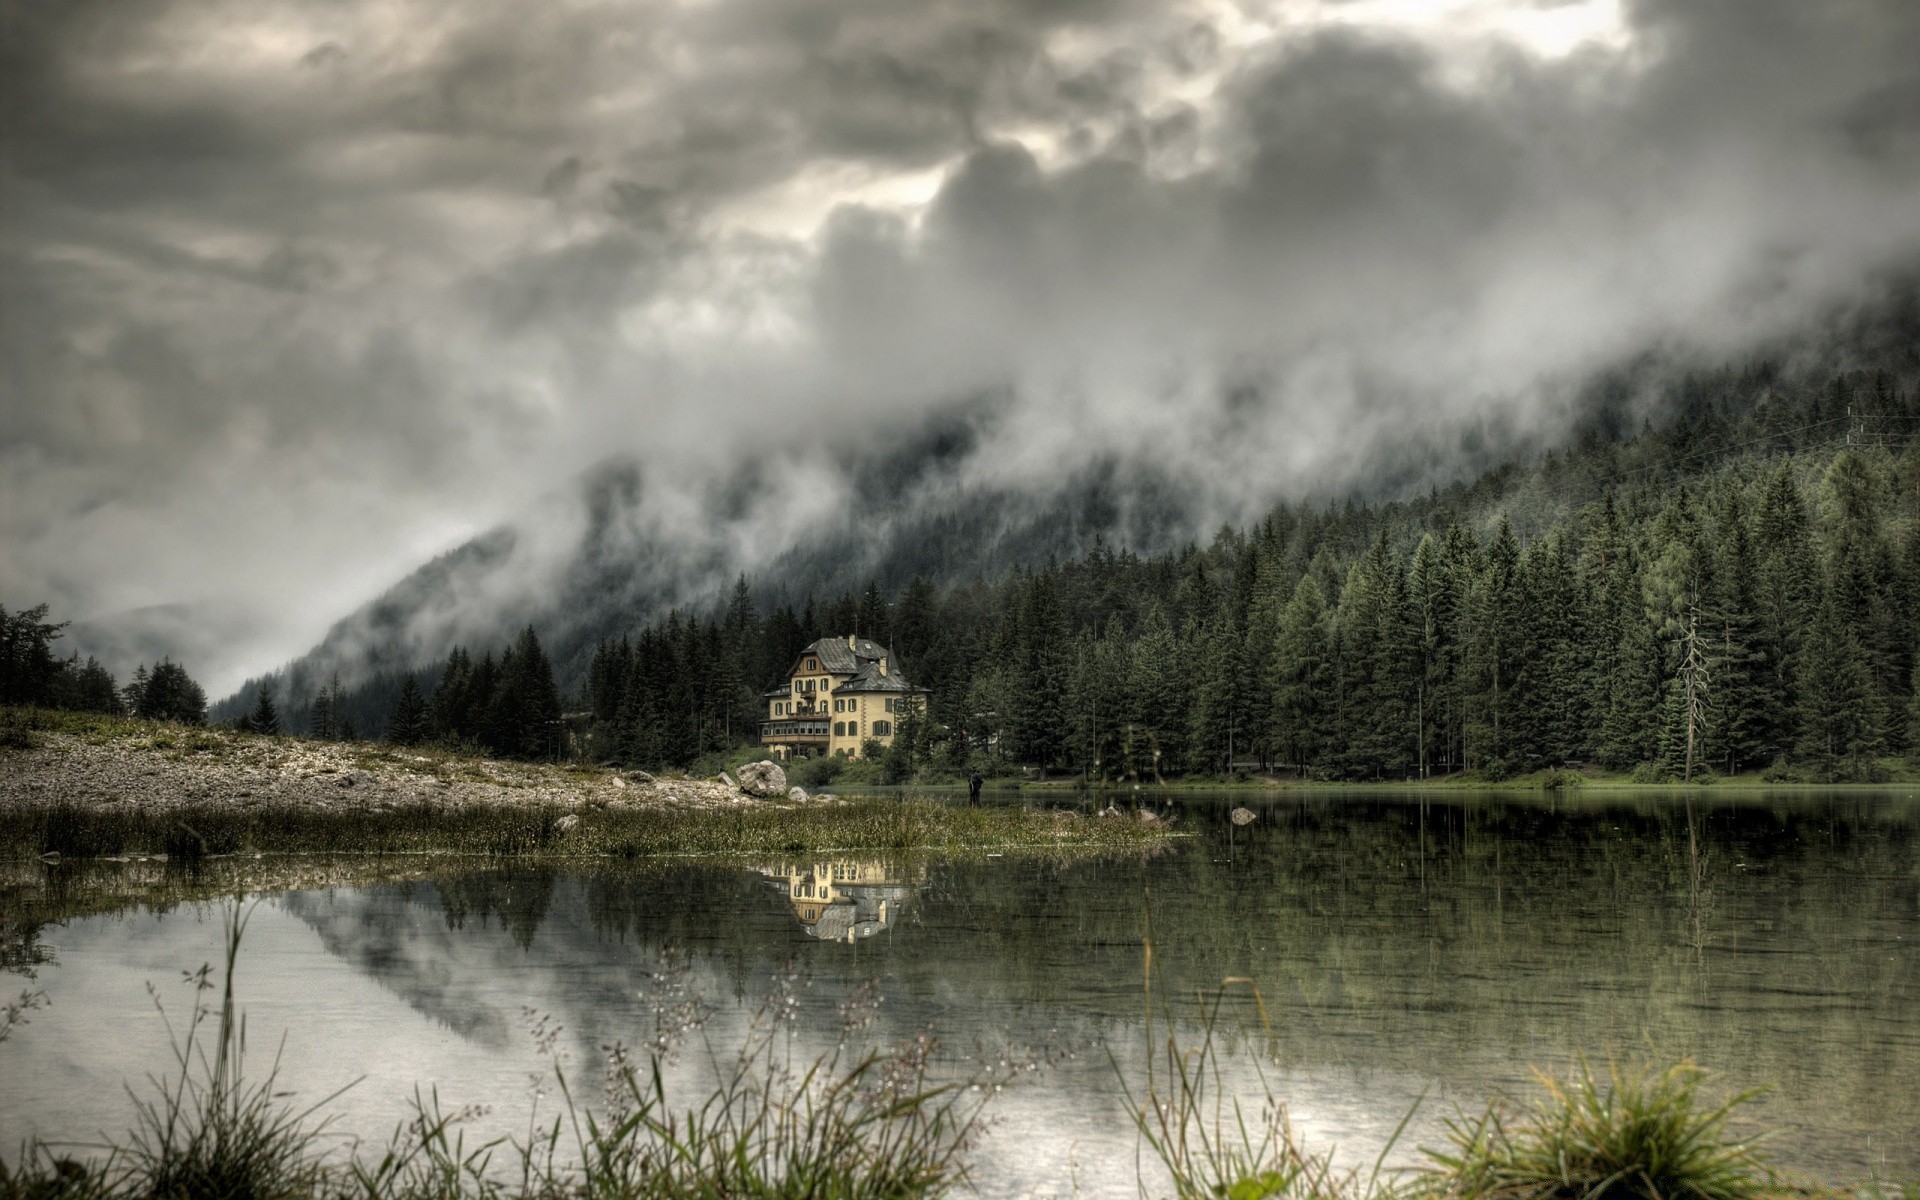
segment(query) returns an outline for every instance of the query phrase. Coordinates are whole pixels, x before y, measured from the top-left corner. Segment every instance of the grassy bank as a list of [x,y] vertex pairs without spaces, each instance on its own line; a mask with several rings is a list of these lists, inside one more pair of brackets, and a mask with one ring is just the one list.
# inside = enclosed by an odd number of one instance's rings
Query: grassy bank
[[[1542,770],[1493,780],[1472,770],[1422,779],[1344,780],[1315,779],[1287,774],[1242,773],[1231,776],[1188,776],[1137,785],[1141,796],[1233,792],[1424,792],[1516,793],[1578,790],[1680,793],[1692,789],[1713,788],[1751,792],[1867,791],[1908,788],[1920,785],[1920,769],[1907,759],[1889,758],[1878,761],[1872,780],[1821,780],[1772,769],[1724,775],[1702,770],[1690,785],[1676,779],[1650,778],[1641,773],[1608,771],[1596,768]],[[1094,792],[1121,797],[1135,793],[1133,781],[1110,782],[1103,787],[1076,777],[1059,777],[1041,781],[990,781],[985,790],[1036,792]]]
[[452,809],[430,805],[403,805],[384,810],[319,811],[296,805],[238,805],[199,801],[162,810],[103,808],[61,803],[13,809],[0,827],[0,856],[108,857],[165,855],[174,862],[254,854],[553,856],[647,857],[685,855],[762,856],[852,850],[955,853],[984,849],[1112,850],[1150,847],[1176,836],[1163,828],[1127,820],[1092,820],[1066,813],[988,806],[973,808],[912,799],[858,798],[829,805],[726,808],[569,808],[553,805]]

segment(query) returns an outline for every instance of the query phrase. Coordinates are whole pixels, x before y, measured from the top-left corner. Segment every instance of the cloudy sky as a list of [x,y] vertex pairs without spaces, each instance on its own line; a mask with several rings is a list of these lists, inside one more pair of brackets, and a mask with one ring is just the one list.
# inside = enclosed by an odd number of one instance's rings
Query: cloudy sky
[[772,464],[767,546],[839,499],[834,462],[951,404],[997,397],[982,480],[1043,479],[1095,455],[1149,455],[1203,487],[1248,501],[1358,480],[1384,431],[1445,439],[1465,421],[1548,421],[1570,381],[1624,353],[1672,343],[1728,350],[1861,292],[1920,249],[1920,5],[1903,0],[631,0],[0,0],[0,601],[108,624],[141,612],[194,613],[200,674],[217,692],[309,645],[327,624],[427,557],[533,505],[607,457],[638,458],[662,512],[750,456]]

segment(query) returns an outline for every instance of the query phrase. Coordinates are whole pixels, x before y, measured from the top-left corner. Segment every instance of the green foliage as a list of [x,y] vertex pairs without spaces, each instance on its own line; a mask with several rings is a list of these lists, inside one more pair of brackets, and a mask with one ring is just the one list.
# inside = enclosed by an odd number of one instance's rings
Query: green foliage
[[171,721],[189,725],[205,724],[207,706],[204,692],[179,664],[164,658],[149,671],[145,666],[138,669],[126,691],[127,709],[141,719]]
[[1714,1107],[1704,1105],[1699,1094],[1706,1073],[1686,1061],[1663,1070],[1613,1068],[1600,1080],[1584,1062],[1565,1083],[1541,1076],[1547,1099],[1521,1111],[1495,1102],[1477,1120],[1449,1122],[1449,1150],[1428,1152],[1433,1162],[1417,1190],[1424,1195],[1474,1200],[1484,1197],[1542,1200],[1746,1200],[1775,1190],[1772,1176],[1750,1141],[1733,1137],[1726,1128],[1728,1114],[1758,1093],[1742,1093]]
[[787,774],[790,781],[811,791],[825,788],[830,785],[844,773],[849,760],[838,756],[817,756],[793,760],[787,767]]
[[257,687],[255,704],[246,718],[247,731],[267,736],[276,736],[282,731],[278,710],[273,698],[273,687],[271,682],[263,682]]
[[[1133,849],[1165,843],[1168,833],[1134,822],[1065,820],[1045,811],[985,806],[946,805],[923,799],[872,797],[821,806],[747,806],[726,809],[523,806],[452,810],[424,803],[379,810],[325,810],[306,805],[262,803],[247,807],[203,802],[178,805],[165,811],[61,804],[12,810],[0,829],[0,856],[56,853],[72,858],[161,853],[189,862],[235,853],[399,854],[452,853],[506,858],[610,855],[625,858],[660,855],[775,855],[829,849],[950,850],[992,846],[1034,846],[1055,849]],[[863,765],[878,780],[879,762]]]

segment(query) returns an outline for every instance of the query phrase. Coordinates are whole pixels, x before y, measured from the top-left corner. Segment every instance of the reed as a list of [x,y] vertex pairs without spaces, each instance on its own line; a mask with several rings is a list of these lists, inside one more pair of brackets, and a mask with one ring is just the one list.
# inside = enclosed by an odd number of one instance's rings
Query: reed
[[1143,822],[1085,820],[1041,809],[947,805],[930,800],[871,797],[811,806],[570,808],[555,804],[449,806],[414,802],[383,808],[327,809],[291,804],[195,802],[162,809],[109,808],[62,803],[9,810],[0,822],[0,857],[162,855],[187,864],[237,854],[457,854],[503,858],[540,857],[760,856],[850,850],[961,852],[986,848],[1137,849],[1161,845],[1179,835]]
[[[681,1006],[678,1027],[656,1037],[642,1062],[613,1047],[602,1106],[581,1103],[556,1054],[553,1071],[561,1106],[548,1122],[530,1119],[527,1138],[466,1144],[463,1111],[446,1111],[435,1093],[416,1097],[415,1112],[374,1155],[328,1148],[323,1110],[339,1093],[296,1109],[277,1086],[278,1058],[260,1081],[245,1077],[246,1025],[232,988],[246,919],[238,904],[228,910],[224,970],[217,984],[210,964],[187,976],[195,991],[191,1015],[173,1038],[176,1070],[136,1096],[136,1127],[120,1141],[96,1145],[32,1142],[10,1166],[0,1157],[0,1200],[729,1200],[901,1200],[946,1194],[967,1180],[966,1153],[998,1084],[991,1068],[944,1083],[931,1078],[938,1042],[926,1034],[891,1047],[861,1048],[877,997],[858,993],[842,1010],[841,1036],[832,1049],[809,1063],[791,1060],[786,1028],[796,1010],[791,978],[763,1002],[740,1047],[727,1057],[706,1046],[718,1083],[693,1103],[677,1107],[663,1079],[662,1058],[703,1023],[699,1005]],[[540,1039],[550,1051],[556,1029]]]

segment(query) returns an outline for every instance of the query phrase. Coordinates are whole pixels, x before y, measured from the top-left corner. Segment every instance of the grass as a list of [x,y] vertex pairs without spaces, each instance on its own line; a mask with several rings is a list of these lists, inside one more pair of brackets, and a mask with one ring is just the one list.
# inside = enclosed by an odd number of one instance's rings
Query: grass
[[1612,1065],[1602,1078],[1583,1061],[1565,1082],[1540,1076],[1545,1095],[1534,1105],[1518,1110],[1496,1103],[1477,1119],[1449,1124],[1450,1148],[1430,1154],[1430,1165],[1419,1179],[1422,1195],[1470,1200],[1498,1197],[1533,1200],[1747,1200],[1784,1190],[1751,1141],[1736,1137],[1726,1129],[1729,1113],[1758,1094],[1742,1093],[1714,1104],[1700,1097],[1706,1073],[1688,1061],[1660,1069]]
[[[943,1080],[933,1071],[938,1045],[929,1035],[875,1045],[865,1035],[880,1000],[866,987],[843,1003],[836,1043],[812,1061],[794,1061],[790,1050],[796,980],[779,976],[731,1054],[704,1043],[715,1082],[690,1097],[670,1092],[661,1065],[690,1038],[702,1038],[709,1009],[669,987],[642,1053],[612,1047],[598,1103],[587,1103],[552,1050],[558,1028],[536,1026],[536,1045],[551,1056],[556,1108],[529,1114],[524,1138],[467,1142],[464,1110],[445,1108],[436,1093],[417,1094],[413,1114],[373,1147],[331,1136],[324,1110],[332,1097],[302,1108],[279,1088],[277,1059],[258,1080],[248,1078],[246,1022],[233,993],[246,915],[237,902],[228,908],[224,969],[191,972],[192,1011],[174,1038],[174,1069],[138,1093],[134,1129],[96,1146],[30,1142],[10,1163],[0,1156],[0,1200],[908,1200],[961,1193],[969,1183],[969,1154],[1006,1070],[987,1066]],[[1532,1104],[1493,1103],[1479,1116],[1449,1123],[1449,1143],[1399,1171],[1381,1169],[1400,1133],[1368,1170],[1336,1167],[1331,1153],[1303,1148],[1272,1091],[1249,1108],[1222,1087],[1218,1023],[1231,988],[1247,991],[1264,1025],[1267,1007],[1249,979],[1229,979],[1203,1008],[1198,1043],[1182,1044],[1171,1023],[1142,1085],[1119,1078],[1140,1140],[1165,1169],[1166,1184],[1140,1182],[1143,1197],[1167,1186],[1175,1200],[1753,1200],[1776,1195],[1842,1195],[1786,1186],[1769,1168],[1752,1141],[1730,1134],[1727,1117],[1751,1095],[1705,1100],[1705,1073],[1691,1064],[1592,1071],[1583,1063],[1565,1081],[1546,1078]],[[1875,1182],[1852,1193],[1864,1200],[1914,1200],[1913,1188]]]
[[[225,958],[218,1005],[209,1002],[216,985],[211,964],[187,976],[195,991],[191,1014],[174,1039],[175,1070],[136,1097],[136,1126],[120,1140],[90,1147],[30,1142],[11,1165],[0,1158],[0,1199],[17,1200],[611,1200],[623,1199],[901,1200],[948,1193],[968,1179],[964,1156],[998,1081],[988,1073],[941,1083],[930,1078],[937,1043],[926,1034],[892,1046],[866,1046],[863,1036],[878,998],[857,993],[842,1009],[841,1036],[833,1048],[808,1064],[791,1061],[786,1027],[793,1011],[791,981],[762,1004],[741,1047],[725,1061],[712,1052],[718,1083],[688,1104],[669,1094],[661,1067],[663,1057],[701,1023],[698,1011],[677,1020],[638,1062],[624,1047],[613,1048],[600,1106],[581,1103],[556,1055],[553,1070],[561,1105],[550,1119],[529,1118],[527,1138],[468,1145],[461,1134],[464,1112],[443,1109],[436,1093],[416,1097],[415,1112],[378,1151],[330,1147],[323,1110],[333,1097],[297,1109],[277,1087],[278,1062],[254,1083],[245,1077],[246,1027],[232,988],[247,918],[237,903],[227,911]],[[538,1031],[537,1043],[549,1054],[559,1030]]]
[[420,803],[377,809],[332,810],[294,804],[195,802],[164,809],[101,808],[64,803],[12,809],[0,826],[0,857],[161,855],[186,863],[237,854],[456,854],[511,857],[782,855],[844,850],[959,852],[981,849],[1043,848],[1067,851],[1139,849],[1162,844],[1174,834],[1140,822],[1084,820],[1070,814],[1010,807],[945,805],[922,799],[861,798],[824,806],[569,808],[553,804],[453,807]]

